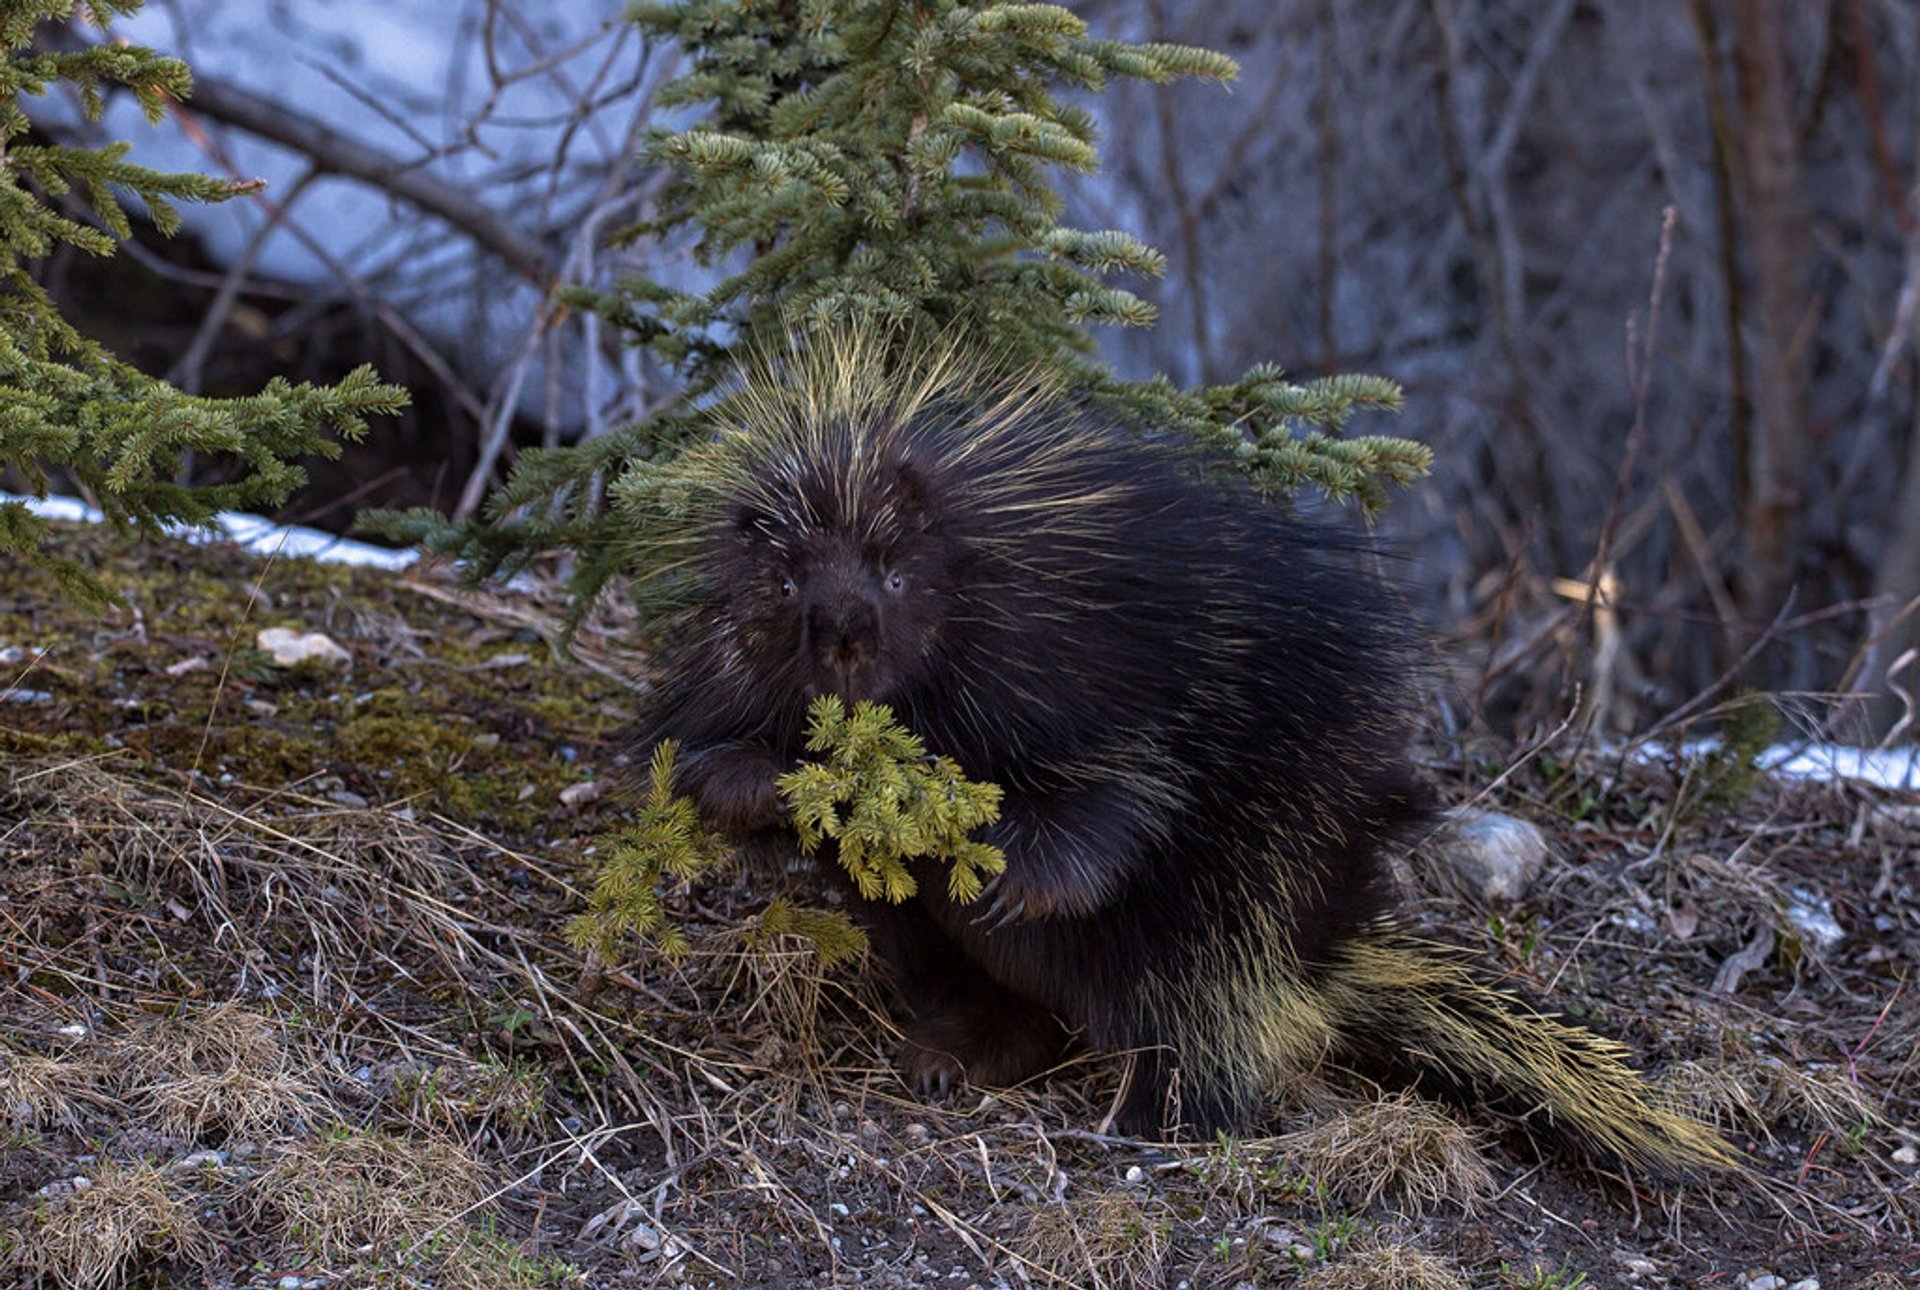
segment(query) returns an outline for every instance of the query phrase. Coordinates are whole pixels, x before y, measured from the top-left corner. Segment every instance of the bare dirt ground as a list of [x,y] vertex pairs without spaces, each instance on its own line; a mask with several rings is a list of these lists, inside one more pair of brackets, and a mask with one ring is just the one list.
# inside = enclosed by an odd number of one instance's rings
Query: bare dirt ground
[[[1807,1287],[1920,1285],[1920,801],[1855,787],[1795,785],[1702,767],[1549,748],[1434,759],[1445,794],[1530,818],[1549,832],[1555,857],[1524,903],[1492,909],[1452,891],[1413,857],[1418,917],[1632,1047],[1751,1154],[1748,1174],[1672,1188],[1537,1154],[1492,1124],[1325,1076],[1277,1092],[1272,1138],[1180,1145],[1137,1143],[1099,1131],[1119,1066],[1086,1057],[1030,1088],[921,1101],[892,1073],[889,1023],[858,966],[822,971],[807,944],[743,931],[777,891],[825,900],[804,874],[745,874],[668,895],[694,946],[677,966],[635,944],[585,998],[586,963],[561,932],[583,905],[597,841],[620,822],[642,751],[623,745],[639,664],[609,649],[557,666],[540,638],[556,607],[536,596],[476,596],[443,579],[343,573],[177,544],[133,548],[93,532],[73,541],[127,600],[102,616],[60,605],[45,579],[0,563],[0,1283],[63,1286],[810,1286]],[[272,625],[327,633],[350,661],[277,668],[255,642]],[[1843,935],[1820,945],[1823,912]]]

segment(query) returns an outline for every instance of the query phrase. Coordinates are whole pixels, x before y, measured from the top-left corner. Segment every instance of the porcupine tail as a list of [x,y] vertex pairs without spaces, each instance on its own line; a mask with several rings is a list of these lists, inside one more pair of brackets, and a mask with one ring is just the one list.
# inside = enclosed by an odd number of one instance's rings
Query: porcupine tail
[[1463,951],[1413,937],[1384,923],[1343,946],[1319,983],[1329,1014],[1340,1018],[1339,1054],[1359,1069],[1471,1109],[1485,1109],[1516,1120],[1529,1132],[1586,1150],[1594,1156],[1669,1178],[1739,1167],[1743,1158],[1717,1131],[1676,1107],[1629,1064],[1624,1046],[1536,1009],[1513,993],[1486,984],[1471,971]]

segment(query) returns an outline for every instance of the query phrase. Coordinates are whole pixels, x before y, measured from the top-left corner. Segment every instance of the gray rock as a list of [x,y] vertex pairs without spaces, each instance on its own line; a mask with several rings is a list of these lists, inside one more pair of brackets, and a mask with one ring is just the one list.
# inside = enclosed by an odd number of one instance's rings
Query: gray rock
[[1488,899],[1508,901],[1520,899],[1542,870],[1550,850],[1543,832],[1530,822],[1497,812],[1463,809],[1448,811],[1446,820],[1436,838],[1438,854],[1469,889]]

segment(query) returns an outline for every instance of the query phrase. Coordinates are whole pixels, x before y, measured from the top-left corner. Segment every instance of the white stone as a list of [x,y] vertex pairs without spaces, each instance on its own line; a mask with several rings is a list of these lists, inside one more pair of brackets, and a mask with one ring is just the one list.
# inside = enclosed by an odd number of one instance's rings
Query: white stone
[[257,638],[258,646],[270,654],[275,665],[281,667],[291,667],[307,661],[314,661],[327,665],[349,664],[351,655],[323,633],[303,633],[285,628],[268,628],[260,631]]

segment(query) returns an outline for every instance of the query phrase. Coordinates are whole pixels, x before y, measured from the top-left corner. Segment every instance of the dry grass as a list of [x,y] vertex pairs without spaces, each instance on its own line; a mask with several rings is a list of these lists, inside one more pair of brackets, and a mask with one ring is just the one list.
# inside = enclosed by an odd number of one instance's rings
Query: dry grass
[[1396,1205],[1416,1214],[1440,1210],[1473,1211],[1492,1188],[1493,1173],[1481,1149],[1481,1136],[1428,1100],[1406,1092],[1354,1105],[1307,1128],[1275,1139],[1274,1145],[1293,1171],[1324,1185],[1327,1192],[1363,1209],[1388,1196]]
[[192,1205],[171,1194],[166,1174],[151,1164],[106,1163],[87,1184],[43,1208],[36,1221],[19,1232],[21,1265],[66,1290],[103,1290],[126,1283],[139,1272],[185,1257],[205,1255],[202,1230]]
[[1017,1248],[1022,1258],[1036,1270],[1057,1279],[1061,1285],[1124,1289],[1162,1285],[1175,1222],[1170,1206],[1156,1198],[1123,1191],[1113,1191],[1083,1199],[1040,1206],[1034,1213]]
[[134,891],[172,893],[169,911],[175,919],[193,918],[234,954],[249,950],[271,962],[275,946],[297,945],[316,965],[392,960],[395,944],[404,941],[454,962],[465,955],[474,937],[444,896],[466,876],[449,846],[447,832],[393,811],[350,808],[287,790],[258,794],[253,802],[233,802],[164,783],[103,758],[16,765],[0,788],[0,811],[52,819],[58,825],[35,831],[9,858],[24,865],[44,858],[70,868],[76,856]]
[[1412,1244],[1375,1243],[1346,1253],[1333,1263],[1314,1270],[1299,1280],[1300,1290],[1468,1290],[1468,1281],[1452,1264]]
[[411,1125],[428,1132],[475,1139],[487,1135],[519,1141],[541,1126],[550,1080],[544,1072],[528,1066],[512,1066],[496,1061],[477,1062],[455,1055],[436,1064],[404,1069],[394,1077],[392,1102]]
[[143,1016],[114,1050],[127,1098],[143,1121],[169,1137],[196,1141],[215,1136],[252,1141],[309,1123],[322,1097],[312,1081],[295,1070],[295,1062],[268,1021],[237,1004],[167,1017]]
[[108,1078],[100,1063],[80,1054],[45,1056],[0,1041],[0,1122],[18,1129],[37,1131],[58,1128],[75,1132],[83,1128],[86,1113],[113,1106],[107,1090]]
[[1750,1055],[1712,1063],[1696,1061],[1677,1063],[1661,1073],[1661,1084],[1696,1113],[1727,1127],[1772,1138],[1776,1125],[1837,1136],[1885,1122],[1876,1100],[1840,1066],[1825,1063],[1796,1068],[1777,1058]]
[[458,1244],[459,1225],[485,1207],[490,1197],[489,1169],[462,1149],[445,1140],[346,1130],[312,1141],[283,1144],[273,1165],[256,1181],[251,1197],[257,1213],[290,1243],[324,1259],[352,1262],[367,1257],[382,1259],[428,1250],[437,1239],[447,1246]]

